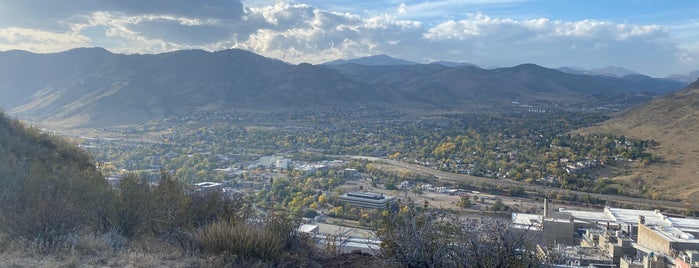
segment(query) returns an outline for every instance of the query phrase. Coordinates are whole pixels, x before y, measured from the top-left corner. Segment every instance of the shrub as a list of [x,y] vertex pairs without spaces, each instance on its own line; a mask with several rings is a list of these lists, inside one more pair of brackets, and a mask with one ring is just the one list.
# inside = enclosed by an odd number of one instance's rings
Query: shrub
[[315,244],[311,237],[299,235],[296,230],[299,222],[285,214],[271,214],[262,221],[220,220],[194,231],[194,241],[202,253],[217,256],[225,256],[225,259],[240,261],[241,260],[247,263],[263,261],[269,264],[277,264],[281,261],[291,258],[298,262],[304,262],[310,260],[315,251]]
[[43,248],[61,244],[72,243],[69,238],[86,229],[99,228],[101,221],[101,215],[112,195],[105,179],[96,169],[89,155],[72,144],[62,139],[42,132],[35,128],[28,128],[16,121],[10,120],[0,115],[0,181],[3,185],[0,195],[0,231],[13,237],[32,241]]
[[408,267],[539,267],[541,262],[534,253],[536,237],[533,233],[522,230],[511,229],[507,223],[499,220],[469,220],[465,221],[445,217],[432,212],[417,212],[412,210],[387,216],[377,234],[382,241],[381,250],[387,261]]
[[197,231],[194,236],[197,244],[205,253],[221,255],[234,255],[248,260],[255,259],[270,261],[281,259],[285,242],[284,234],[276,232],[270,232],[261,226],[231,221],[218,221],[207,226]]

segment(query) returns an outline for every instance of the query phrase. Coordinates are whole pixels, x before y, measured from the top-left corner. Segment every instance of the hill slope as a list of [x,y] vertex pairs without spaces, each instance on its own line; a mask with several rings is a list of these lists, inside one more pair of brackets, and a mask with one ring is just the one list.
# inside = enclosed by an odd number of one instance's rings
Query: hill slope
[[592,100],[599,102],[623,102],[636,97],[636,103],[648,100],[657,95],[683,88],[683,83],[667,79],[656,79],[640,75],[628,76],[623,78],[593,75],[575,75],[531,64],[524,64],[513,67],[488,70],[473,66],[463,66],[451,67],[435,64],[404,66],[368,66],[353,64],[344,64],[333,66],[326,66],[354,79],[368,82],[396,90],[403,96],[410,100],[437,105],[468,102],[489,103],[508,103],[512,101],[547,101],[572,103]]
[[[17,101],[12,112],[27,118],[44,121],[50,121],[55,125],[68,126],[102,126],[137,123],[148,119],[183,113],[192,109],[255,109],[259,110],[298,109],[319,106],[343,106],[372,103],[375,97],[382,95],[373,88],[359,81],[353,81],[334,71],[306,64],[294,66],[241,50],[226,50],[213,53],[193,50],[151,55],[101,55],[96,64],[83,64],[81,70],[64,74],[63,78],[40,84],[15,85],[15,88],[27,88],[26,92],[34,92],[27,102]],[[28,96],[20,96],[12,100],[26,100]],[[57,70],[65,63],[61,62],[54,65]]]
[[661,143],[653,153],[661,157],[661,162],[642,167],[638,171],[620,178],[627,179],[640,178],[671,196],[682,198],[693,203],[699,202],[699,143],[697,139],[697,132],[699,128],[699,79],[685,89],[654,100],[646,104],[626,112],[598,126],[583,130],[585,132],[596,132],[613,133],[643,139],[653,139]]
[[53,239],[77,230],[97,221],[100,203],[108,200],[109,188],[104,178],[96,169],[90,157],[76,146],[63,140],[41,132],[37,129],[24,127],[21,123],[9,119],[0,113],[0,182],[3,186],[0,192],[0,235],[8,235],[38,241],[38,243],[54,243]]

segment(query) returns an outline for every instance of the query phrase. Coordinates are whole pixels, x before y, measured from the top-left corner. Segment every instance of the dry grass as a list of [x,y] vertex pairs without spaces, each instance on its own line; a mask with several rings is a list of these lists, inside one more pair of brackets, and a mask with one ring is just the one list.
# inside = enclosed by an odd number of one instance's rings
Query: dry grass
[[285,244],[285,240],[282,234],[269,231],[259,227],[248,224],[224,221],[220,221],[211,224],[199,231],[195,233],[195,240],[203,249],[206,252],[218,255],[223,254],[241,256],[245,256],[267,260],[273,260],[281,256],[283,251],[283,244]]
[[699,141],[697,131],[699,131],[699,89],[689,89],[658,99],[629,111],[597,126],[581,130],[580,133],[611,133],[641,139],[652,139],[657,141],[661,144],[651,152],[655,155],[659,156],[661,160],[646,166],[639,166],[627,174],[621,174],[615,179],[630,181],[640,179],[657,190],[666,198],[677,198],[691,204],[699,204]]
[[30,242],[8,238],[4,235],[0,239],[0,267],[209,267],[202,259],[184,254],[180,249],[156,240],[145,240],[135,241],[131,247],[123,249],[114,249],[101,236],[85,235],[79,238],[76,246],[55,249],[49,253],[45,253],[33,246]]
[[[116,249],[112,247],[109,240],[100,235],[85,235],[80,237],[74,246],[55,249],[48,254],[33,247],[29,241],[16,240],[0,235],[0,267],[150,267],[172,267],[176,268],[195,267],[207,268],[230,267],[382,267],[386,264],[380,259],[374,257],[362,255],[354,255],[314,254],[313,258],[308,258],[309,251],[304,254],[297,253],[287,254],[279,254],[279,259],[272,261],[250,258],[241,258],[234,254],[223,252],[216,254],[201,252],[197,254],[188,254],[178,247],[154,238],[142,238],[130,242],[127,247]],[[278,252],[279,245],[270,244],[275,238],[261,238],[259,233],[254,231],[246,234],[238,233],[246,228],[238,228],[232,231],[225,224],[213,225],[208,232],[224,235],[246,236],[250,238],[244,241],[230,240],[214,237],[208,237],[213,241],[207,241],[226,247],[240,247],[233,244],[244,243],[249,247],[266,246],[273,247],[269,251]],[[254,242],[251,237],[258,237]]]

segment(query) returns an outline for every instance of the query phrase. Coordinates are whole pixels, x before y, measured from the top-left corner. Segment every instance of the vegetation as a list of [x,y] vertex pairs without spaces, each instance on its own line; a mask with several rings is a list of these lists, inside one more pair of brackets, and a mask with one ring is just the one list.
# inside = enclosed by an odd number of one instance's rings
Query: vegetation
[[[596,172],[605,167],[613,167],[631,161],[646,165],[659,160],[649,152],[658,144],[652,140],[640,140],[608,134],[569,134],[572,130],[603,121],[607,116],[597,113],[557,111],[548,113],[460,114],[448,114],[422,119],[404,119],[391,115],[379,120],[362,120],[341,113],[320,115],[312,113],[285,114],[239,115],[250,121],[295,121],[299,126],[293,128],[267,127],[263,128],[243,127],[234,122],[233,126],[222,124],[213,124],[189,130],[180,125],[170,125],[167,133],[154,138],[161,142],[153,143],[126,144],[115,141],[88,140],[83,143],[91,149],[100,162],[109,163],[116,169],[137,170],[168,170],[188,182],[227,179],[222,174],[212,171],[220,166],[222,158],[234,158],[238,162],[247,162],[246,156],[263,155],[292,151],[301,159],[322,159],[321,155],[301,152],[305,150],[318,150],[326,154],[380,156],[419,164],[449,172],[470,174],[477,176],[507,179],[589,192],[652,197],[653,188],[624,185],[606,179]],[[397,174],[379,174],[387,178],[389,187],[399,183]],[[369,165],[358,165],[358,169],[376,175],[381,171]],[[431,178],[403,176],[415,181],[427,181]],[[132,129],[138,133],[149,133],[148,127]]]
[[527,230],[512,229],[506,222],[495,220],[462,220],[451,218],[436,212],[423,210],[418,207],[403,209],[398,214],[389,214],[384,219],[383,224],[377,233],[383,242],[381,251],[388,261],[399,266],[412,267],[540,267],[544,260],[539,260],[535,253],[536,239],[535,235]]
[[35,128],[27,128],[21,123],[11,120],[0,114],[0,182],[3,186],[0,195],[0,230],[10,236],[30,240],[42,245],[54,245],[76,232],[86,229],[100,229],[100,222],[111,199],[110,190],[105,180],[95,167],[88,155],[69,142],[42,132]]

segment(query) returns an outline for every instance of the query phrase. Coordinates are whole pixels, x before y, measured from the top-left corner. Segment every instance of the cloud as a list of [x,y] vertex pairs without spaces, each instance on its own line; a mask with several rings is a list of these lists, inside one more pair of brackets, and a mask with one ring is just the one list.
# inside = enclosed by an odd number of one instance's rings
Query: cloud
[[317,63],[333,59],[358,57],[375,54],[386,54],[410,60],[426,62],[437,60],[467,61],[484,66],[509,66],[530,62],[552,67],[565,66],[578,66],[589,68],[610,65],[619,65],[646,73],[657,74],[657,69],[678,70],[685,67],[677,65],[680,58],[689,59],[687,50],[677,46],[668,29],[657,25],[635,25],[596,20],[564,21],[541,18],[522,20],[492,17],[479,13],[471,14],[460,20],[447,20],[428,28],[419,21],[401,19],[396,15],[404,11],[396,10],[396,14],[385,14],[371,17],[362,17],[354,14],[329,12],[301,4],[276,3],[278,4],[251,9],[249,16],[260,16],[270,25],[240,40],[235,46],[295,63],[304,62]]
[[385,53],[383,46],[390,43],[397,44],[407,38],[418,36],[422,30],[421,23],[416,21],[398,20],[391,16],[387,15],[365,18],[352,14],[325,11],[305,4],[293,4],[281,2],[274,5],[251,8],[248,15],[248,19],[261,18],[267,23],[266,27],[241,40],[235,47],[247,49],[269,56],[279,58],[296,63],[305,62],[317,63],[342,58],[361,56],[377,53]]
[[129,15],[155,14],[197,18],[232,19],[240,18],[244,12],[242,2],[238,0],[199,0],[195,1],[185,0],[93,0],[87,1],[79,0],[46,1],[40,0],[2,0],[2,8],[3,16],[14,22],[32,24],[47,24],[57,21],[61,21],[76,15],[87,15],[98,11],[111,12],[119,12]]
[[587,67],[614,65],[632,66],[639,71],[654,73],[659,66],[677,69],[678,56],[688,52],[674,44],[673,38],[667,28],[656,25],[636,25],[618,24],[606,21],[586,20],[569,22],[563,21],[554,21],[543,18],[527,20],[518,20],[494,18],[481,14],[473,14],[461,21],[448,20],[427,30],[421,37],[444,50],[449,51],[456,57],[470,59],[479,64],[508,65],[525,62],[532,62],[553,67],[568,65]]
[[[34,41],[47,43],[28,46],[24,43],[2,43],[1,47],[8,47],[31,50],[37,52],[53,52],[67,47],[52,40],[62,36],[90,40],[90,42],[72,42],[77,46],[101,46],[117,52],[152,53],[184,48],[204,48],[218,43],[222,44],[237,33],[246,33],[243,23],[244,9],[241,0],[199,0],[195,1],[183,0],[93,0],[89,1],[75,0],[52,1],[30,0],[0,0],[0,14],[3,18],[0,22],[0,29],[33,29]],[[222,49],[227,47],[216,47]]]
[[10,27],[12,28],[0,28],[0,51],[9,50],[20,48],[32,51],[45,51],[66,50],[78,47],[87,46],[90,42],[89,38],[75,33],[56,33],[32,29]]

